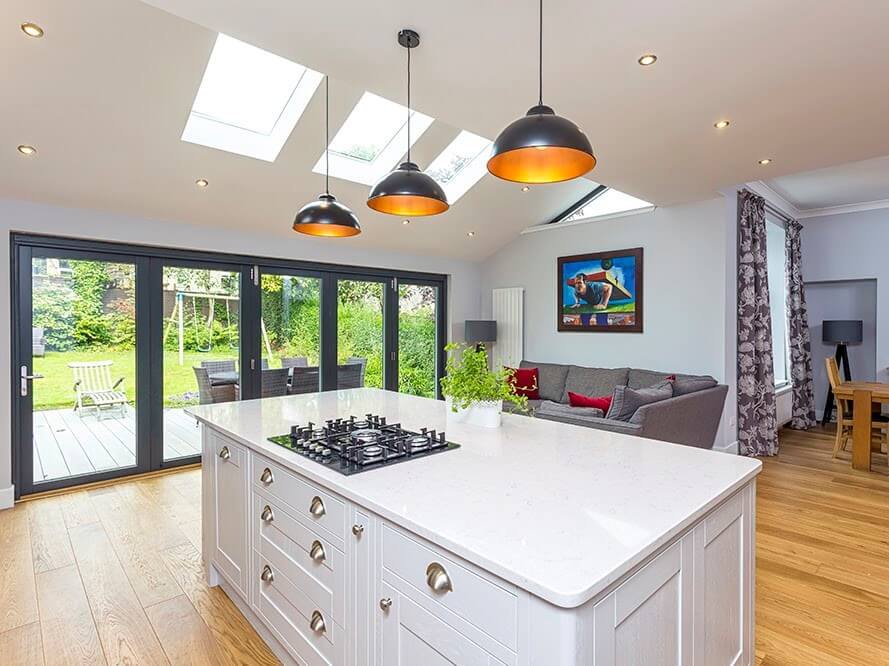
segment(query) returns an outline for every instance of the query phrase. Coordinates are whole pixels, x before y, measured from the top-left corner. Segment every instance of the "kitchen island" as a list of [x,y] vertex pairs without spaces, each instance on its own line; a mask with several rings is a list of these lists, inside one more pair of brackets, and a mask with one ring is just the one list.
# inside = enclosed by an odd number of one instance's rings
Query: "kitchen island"
[[[547,665],[566,664],[747,664],[753,662],[753,622],[755,480],[762,463],[751,459],[506,413],[498,430],[450,422],[444,403],[375,389],[350,390],[194,407],[189,410],[203,425],[203,557],[211,586],[219,583],[285,663],[370,665],[471,664]],[[347,476],[267,440],[299,425],[375,413],[412,430],[441,429],[458,448]]]

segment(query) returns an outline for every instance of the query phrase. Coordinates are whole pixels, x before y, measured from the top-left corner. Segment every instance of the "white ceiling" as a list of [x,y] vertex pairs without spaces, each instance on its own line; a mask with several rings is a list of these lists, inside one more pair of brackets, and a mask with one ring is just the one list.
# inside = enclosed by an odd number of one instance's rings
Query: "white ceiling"
[[[0,115],[0,195],[96,208],[222,227],[241,227],[287,234],[294,212],[322,189],[322,179],[310,170],[323,148],[323,97],[317,93],[275,163],[271,164],[182,142],[180,136],[218,30],[331,75],[331,126],[335,131],[365,89],[399,101],[404,95],[404,53],[394,40],[399,27],[417,28],[423,40],[414,57],[414,106],[438,120],[416,145],[415,158],[425,167],[461,128],[489,137],[536,102],[536,2],[526,2],[302,0],[151,0],[170,14],[136,0],[6,0],[0,4],[0,83],[4,92]],[[675,1],[550,0],[547,4],[544,100],[587,130],[600,161],[591,178],[660,205],[704,199],[730,184],[789,174],[889,154],[889,133],[881,131],[889,106],[885,67],[889,59],[889,2],[860,0],[839,10],[836,3],[816,0]],[[409,226],[365,208],[366,187],[334,180],[333,193],[358,213],[365,233],[347,243],[480,260],[517,235],[521,229],[550,218],[588,190],[586,182],[537,187],[523,195],[517,186],[487,176],[443,216],[416,220]],[[17,26],[31,20],[47,29],[44,39],[26,39]],[[21,142],[38,146],[38,157],[25,160],[14,149]],[[641,69],[635,59],[649,51],[660,56],[655,66]],[[711,124],[723,116],[733,120],[729,130],[718,132]],[[203,176],[211,187],[199,191],[192,183]],[[774,158],[767,168],[756,165],[761,157]]]
[[862,204],[875,204],[883,201],[889,208],[889,157],[877,158],[780,177],[767,181],[768,186],[800,211],[810,211]]

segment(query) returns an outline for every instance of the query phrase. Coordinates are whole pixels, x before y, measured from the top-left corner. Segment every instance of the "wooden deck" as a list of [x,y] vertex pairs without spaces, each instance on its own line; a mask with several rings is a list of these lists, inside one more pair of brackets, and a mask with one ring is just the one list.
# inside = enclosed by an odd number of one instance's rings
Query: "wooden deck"
[[[134,466],[136,462],[135,451],[135,411],[129,407],[126,417],[105,415],[101,420],[90,414],[81,418],[71,409],[34,412],[34,478],[36,482],[92,473],[105,470]],[[200,453],[200,430],[195,427],[195,421],[180,409],[164,409],[164,458],[169,459]]]

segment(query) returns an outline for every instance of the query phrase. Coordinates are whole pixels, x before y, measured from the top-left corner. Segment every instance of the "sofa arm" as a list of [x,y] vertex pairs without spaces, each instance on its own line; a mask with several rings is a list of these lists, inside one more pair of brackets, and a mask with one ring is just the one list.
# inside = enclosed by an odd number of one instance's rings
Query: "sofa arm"
[[672,398],[640,407],[629,421],[641,427],[641,435],[649,438],[708,449],[712,448],[722,414],[728,388],[725,384],[711,388]]

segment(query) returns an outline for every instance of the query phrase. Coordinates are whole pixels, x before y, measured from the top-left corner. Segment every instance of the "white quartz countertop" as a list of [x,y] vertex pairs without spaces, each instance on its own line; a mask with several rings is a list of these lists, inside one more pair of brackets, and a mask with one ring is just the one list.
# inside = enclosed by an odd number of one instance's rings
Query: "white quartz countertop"
[[[200,406],[188,409],[196,418],[327,488],[397,524],[432,541],[484,569],[558,606],[569,608],[583,605],[760,473],[759,460],[504,413],[502,428],[492,429],[449,423],[444,402],[373,389],[353,389],[333,392]],[[346,477],[267,441],[266,437],[288,433],[291,425],[375,413],[412,430],[424,427],[444,429],[449,440],[461,444],[460,448]]]

